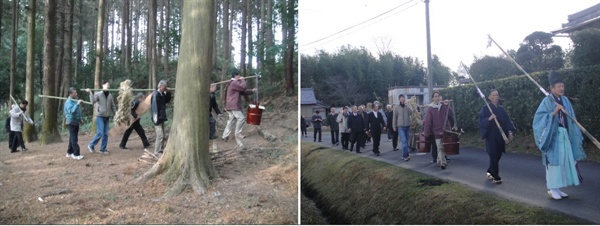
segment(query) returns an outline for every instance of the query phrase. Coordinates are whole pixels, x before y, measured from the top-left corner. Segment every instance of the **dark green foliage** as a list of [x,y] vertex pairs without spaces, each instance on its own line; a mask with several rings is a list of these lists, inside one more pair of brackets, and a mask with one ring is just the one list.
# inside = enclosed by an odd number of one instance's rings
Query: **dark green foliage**
[[495,80],[503,78],[509,77],[516,74],[522,74],[518,68],[509,60],[505,58],[485,55],[484,57],[475,60],[470,66],[469,71],[471,76],[478,82],[491,80]]
[[[489,87],[494,86],[499,92],[501,98],[500,103],[505,108],[519,132],[530,134],[532,133],[532,127],[533,117],[537,108],[545,95],[524,75],[493,81],[483,82],[477,83],[487,97],[488,93]],[[598,117],[598,112],[600,112],[600,105],[594,104],[600,97],[598,90],[598,85],[600,85],[600,66],[588,67],[562,70],[558,71],[562,78],[565,85],[565,95],[576,100],[570,99],[573,105],[577,119],[594,137],[600,137],[600,121]],[[474,85],[470,84],[441,90],[442,95],[448,99],[453,99],[459,126],[468,132],[478,131],[478,113],[484,105],[483,101],[478,95]],[[531,75],[546,91],[550,92],[548,80],[548,72],[532,73]]]
[[596,65],[600,64],[600,29],[596,28],[591,28],[579,31],[574,33],[570,36],[573,42],[574,48],[570,60],[571,64],[575,67],[582,67]]
[[536,31],[527,36],[523,41],[516,53],[515,60],[528,72],[532,72],[550,70],[556,70],[562,68],[564,65],[564,54],[561,47],[556,45],[552,45],[553,41],[552,34],[540,31]]

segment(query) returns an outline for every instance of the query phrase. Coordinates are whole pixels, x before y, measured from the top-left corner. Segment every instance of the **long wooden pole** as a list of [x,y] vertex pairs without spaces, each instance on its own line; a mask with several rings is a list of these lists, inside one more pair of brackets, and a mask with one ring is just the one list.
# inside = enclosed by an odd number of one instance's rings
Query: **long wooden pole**
[[[547,96],[552,95],[549,93],[522,68],[504,49],[500,47],[498,43],[489,35],[488,36],[489,40],[495,44],[516,66],[538,87],[540,91],[546,95]],[[598,149],[600,149],[600,142],[589,133],[582,125],[563,108],[561,111],[572,120],[589,139],[595,144]],[[552,102],[556,103],[553,97],[549,97],[549,98]]]
[[18,106],[20,111],[24,117],[25,117],[27,121],[29,121],[33,122],[34,121],[30,119],[28,115],[24,114],[24,113],[21,109],[18,102],[14,99],[12,95],[10,95],[10,97],[15,104],[16,105]]
[[[467,73],[466,76],[468,76],[472,81],[476,87],[478,92],[479,92],[480,97],[483,99],[487,107],[491,114],[493,114],[493,112],[485,96],[482,92],[478,86],[476,82],[468,73],[466,69],[466,67],[461,61],[461,65],[466,73]],[[494,120],[505,142],[506,143],[510,142],[509,141],[504,132],[503,131],[503,130],[496,117]]]
[[[120,91],[120,89],[90,89],[90,91]],[[137,92],[144,91],[153,91],[157,89],[131,89],[131,91],[139,91]],[[216,85],[230,82],[232,80],[227,80],[218,82],[214,83],[211,83],[211,85]],[[254,76],[250,76],[243,78],[246,79],[251,78],[255,78],[255,77],[259,78],[262,76],[260,75],[252,75]],[[168,88],[169,91],[174,91],[177,89],[173,88]],[[86,91],[86,89],[80,89],[80,91]]]
[[[54,96],[42,95],[38,95],[39,97],[46,98],[58,99],[63,100],[68,100],[68,98]],[[87,104],[92,105],[92,103],[91,102],[83,101],[81,102]]]

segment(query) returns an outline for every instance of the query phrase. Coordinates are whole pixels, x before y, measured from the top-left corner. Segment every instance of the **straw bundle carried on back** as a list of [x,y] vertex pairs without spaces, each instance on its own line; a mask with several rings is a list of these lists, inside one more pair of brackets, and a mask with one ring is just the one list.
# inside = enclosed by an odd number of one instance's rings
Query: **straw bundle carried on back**
[[128,79],[120,83],[119,91],[119,95],[117,98],[118,104],[118,108],[115,114],[114,120],[118,125],[125,124],[129,126],[131,122],[131,103],[134,97],[131,86],[131,80]]

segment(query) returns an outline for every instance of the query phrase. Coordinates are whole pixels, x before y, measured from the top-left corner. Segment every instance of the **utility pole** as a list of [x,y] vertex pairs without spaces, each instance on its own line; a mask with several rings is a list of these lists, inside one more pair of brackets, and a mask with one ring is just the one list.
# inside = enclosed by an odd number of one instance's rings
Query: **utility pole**
[[430,101],[427,103],[431,103],[431,95],[433,92],[432,65],[431,48],[430,35],[430,31],[429,10],[429,1],[431,0],[424,0],[426,8],[426,27],[427,49],[427,73],[428,91],[427,96],[423,99],[425,103],[427,99],[428,100]]

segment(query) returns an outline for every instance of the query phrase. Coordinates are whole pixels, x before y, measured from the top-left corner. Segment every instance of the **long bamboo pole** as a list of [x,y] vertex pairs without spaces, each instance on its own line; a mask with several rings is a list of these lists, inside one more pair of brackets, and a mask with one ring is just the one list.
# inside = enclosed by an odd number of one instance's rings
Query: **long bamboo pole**
[[[489,34],[488,36],[489,40],[495,44],[516,66],[538,87],[540,91],[546,95],[547,96],[552,95],[549,93],[522,68],[505,50],[501,47],[499,45]],[[571,119],[580,129],[596,146],[599,150],[600,148],[600,142],[589,133],[579,122],[564,109],[560,110]],[[553,97],[548,98],[553,102],[556,103]]]
[[[63,100],[68,100],[68,98],[54,96],[42,95],[38,95],[39,97],[46,98],[58,99]],[[92,105],[92,103],[91,102],[83,101],[81,102],[87,104]]]
[[[120,91],[120,89],[88,89],[91,91]],[[135,92],[148,91],[153,91],[157,89],[131,89],[131,91]],[[216,85],[230,82],[232,80],[226,80],[218,82],[214,83],[211,83],[211,85]],[[259,78],[262,76],[260,75],[252,75],[254,76],[250,76],[243,78],[245,79],[258,77]],[[173,88],[168,88],[169,91],[174,91],[177,89]],[[80,91],[86,91],[86,89],[80,89]]]
[[[461,61],[461,68],[462,66],[466,74],[466,76],[470,78],[476,87],[477,90],[480,96],[484,101],[487,107],[491,114],[493,114],[493,112],[485,96],[482,92],[478,86],[476,81],[469,75],[466,69],[466,67]],[[509,141],[504,132],[502,128],[497,119],[498,118],[494,118],[494,120],[505,142],[506,143],[510,142]]]

